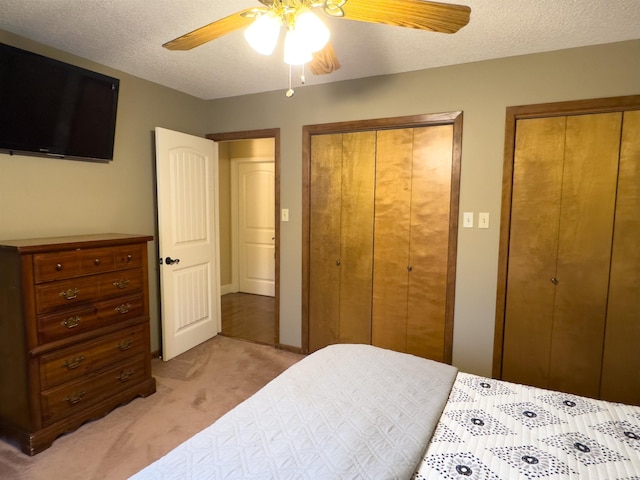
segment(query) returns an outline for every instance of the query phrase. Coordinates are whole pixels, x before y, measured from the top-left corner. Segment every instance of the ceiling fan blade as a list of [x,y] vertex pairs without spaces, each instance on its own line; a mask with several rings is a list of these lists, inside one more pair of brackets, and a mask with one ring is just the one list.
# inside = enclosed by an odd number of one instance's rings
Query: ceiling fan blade
[[256,17],[250,13],[266,10],[260,7],[255,8],[248,8],[199,28],[191,32],[181,36],[164,44],[163,47],[172,50],[189,50],[210,41],[247,26],[253,22]]
[[325,11],[331,16],[341,16],[346,19],[420,29],[443,33],[455,33],[469,22],[471,9],[467,6],[419,0],[348,0],[340,7],[336,6],[343,2],[336,0],[327,0]]
[[311,71],[315,75],[328,74],[340,68],[341,66],[330,42],[325,45],[325,47],[317,52],[313,52],[313,59],[308,65]]

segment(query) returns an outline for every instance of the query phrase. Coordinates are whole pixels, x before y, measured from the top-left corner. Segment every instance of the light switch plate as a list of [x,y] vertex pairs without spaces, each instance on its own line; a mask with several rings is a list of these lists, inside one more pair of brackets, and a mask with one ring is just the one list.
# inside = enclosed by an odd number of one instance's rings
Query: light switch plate
[[487,212],[481,212],[479,213],[478,222],[478,228],[489,228],[489,213]]
[[283,208],[281,211],[281,221],[284,222],[288,222],[289,220],[289,209]]
[[472,212],[464,212],[463,215],[463,228],[473,228],[474,218],[474,213]]

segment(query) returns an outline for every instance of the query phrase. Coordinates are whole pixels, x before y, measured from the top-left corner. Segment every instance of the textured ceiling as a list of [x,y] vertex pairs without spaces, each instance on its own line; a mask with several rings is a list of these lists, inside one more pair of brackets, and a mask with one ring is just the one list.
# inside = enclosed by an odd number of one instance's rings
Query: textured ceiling
[[[220,98],[267,91],[287,89],[288,68],[282,61],[281,50],[269,58],[250,50],[240,30],[189,51],[169,51],[160,46],[167,41],[246,7],[260,6],[257,0],[5,0],[0,0],[0,28],[7,31],[204,99]],[[545,51],[621,41],[640,38],[640,0],[461,0],[456,3],[471,6],[470,23],[457,33],[452,35],[330,18],[318,12],[332,32],[332,44],[343,67],[330,75],[317,76],[307,73],[307,85],[311,85]],[[300,81],[294,75],[294,86]]]

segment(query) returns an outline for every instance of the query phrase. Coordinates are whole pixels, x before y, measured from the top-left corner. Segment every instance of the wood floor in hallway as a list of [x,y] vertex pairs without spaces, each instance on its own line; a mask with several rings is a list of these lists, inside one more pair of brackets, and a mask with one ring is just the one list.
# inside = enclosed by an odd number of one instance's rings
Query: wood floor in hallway
[[241,293],[232,293],[221,296],[222,335],[274,346],[276,342],[275,307],[275,298],[271,297]]

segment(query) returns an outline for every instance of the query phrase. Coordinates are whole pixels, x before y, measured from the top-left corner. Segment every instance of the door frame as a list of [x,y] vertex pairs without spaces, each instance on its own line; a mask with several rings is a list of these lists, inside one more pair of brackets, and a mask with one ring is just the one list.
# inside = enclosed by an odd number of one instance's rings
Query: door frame
[[450,112],[341,122],[303,126],[303,141],[302,230],[302,353],[309,354],[309,329],[310,263],[310,194],[311,164],[311,135],[343,133],[390,129],[413,128],[440,125],[453,125],[453,140],[451,184],[449,236],[448,242],[449,248],[448,260],[445,339],[445,358],[450,364],[452,355],[457,247],[457,238],[459,210],[460,182],[462,139],[463,111]]
[[275,269],[274,273],[275,283],[275,304],[274,309],[275,323],[275,343],[280,349],[280,324],[279,320],[280,290],[280,185],[280,172],[281,168],[280,153],[281,149],[280,142],[280,128],[273,128],[269,129],[253,130],[231,132],[213,133],[204,136],[216,142],[223,142],[239,140],[248,140],[264,138],[270,138],[274,139],[274,157],[273,155],[275,176],[274,183],[274,199],[275,203],[274,207],[275,223]]
[[511,200],[513,192],[513,181],[516,129],[517,120],[536,118],[615,112],[622,112],[628,110],[636,110],[640,108],[640,95],[626,96],[526,105],[507,107],[506,112],[501,214],[496,303],[492,376],[498,379],[502,378],[502,365],[507,291],[507,277],[508,269],[511,214]]

